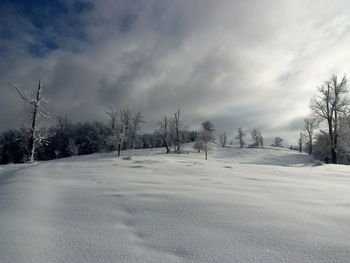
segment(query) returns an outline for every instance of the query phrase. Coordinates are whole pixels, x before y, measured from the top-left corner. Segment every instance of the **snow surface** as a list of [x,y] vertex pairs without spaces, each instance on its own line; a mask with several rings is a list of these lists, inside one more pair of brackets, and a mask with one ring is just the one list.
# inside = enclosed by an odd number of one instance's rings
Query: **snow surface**
[[209,160],[205,162],[203,154],[193,153],[188,145],[189,154],[162,154],[159,149],[127,151],[122,154],[132,158],[118,158],[113,154],[96,154],[33,164],[0,166],[0,263],[23,262],[27,263],[82,262],[307,262],[350,262],[350,170],[348,166],[320,165],[307,155],[283,149],[240,149],[233,147],[220,148],[216,146],[209,155]]

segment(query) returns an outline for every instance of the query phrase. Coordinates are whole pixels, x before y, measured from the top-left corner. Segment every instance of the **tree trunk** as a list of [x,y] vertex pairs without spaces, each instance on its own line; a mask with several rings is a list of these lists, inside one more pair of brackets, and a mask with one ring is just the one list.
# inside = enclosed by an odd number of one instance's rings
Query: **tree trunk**
[[329,121],[328,119],[329,136],[330,145],[331,149],[331,154],[332,162],[333,164],[337,164],[337,153],[335,147],[335,135],[333,131],[333,126],[331,118]]
[[310,135],[309,138],[309,155],[312,155],[313,148],[311,147],[313,147],[312,144],[313,143],[312,140],[312,135]]
[[165,137],[163,137],[164,142],[166,149],[166,153],[170,153],[170,151],[167,141]]
[[337,153],[335,149],[333,147],[331,150],[332,163],[335,164],[337,164]]
[[180,126],[180,111],[179,108],[176,114],[175,112],[175,122],[176,138],[176,152],[179,153],[181,152],[180,139],[180,130],[179,132]]
[[118,156],[122,155],[121,154],[122,143],[121,140],[118,146]]
[[333,148],[335,153],[335,157],[333,161],[334,164],[338,164],[338,114],[336,110],[335,109],[334,116],[334,146]]
[[42,86],[41,81],[39,81],[38,90],[37,88],[36,96],[36,100],[32,102],[34,103],[33,108],[33,113],[32,120],[31,131],[29,141],[29,145],[30,153],[29,160],[30,162],[34,162],[35,149],[36,145],[36,126],[38,111],[39,104],[40,100],[41,86]]

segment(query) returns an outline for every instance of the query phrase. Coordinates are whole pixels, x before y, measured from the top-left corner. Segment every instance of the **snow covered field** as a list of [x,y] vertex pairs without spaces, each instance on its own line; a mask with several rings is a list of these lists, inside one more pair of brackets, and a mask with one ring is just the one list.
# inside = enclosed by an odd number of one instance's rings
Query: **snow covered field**
[[160,150],[138,150],[122,153],[132,158],[116,158],[114,154],[97,154],[34,164],[0,166],[0,263],[21,262],[27,263],[108,262],[326,262],[350,262],[350,168],[346,166],[324,165],[314,165],[314,160],[303,154],[283,149],[238,149],[233,147],[221,148],[215,147],[213,152],[209,154],[209,160],[205,162],[203,154],[192,153],[179,155],[160,154]]

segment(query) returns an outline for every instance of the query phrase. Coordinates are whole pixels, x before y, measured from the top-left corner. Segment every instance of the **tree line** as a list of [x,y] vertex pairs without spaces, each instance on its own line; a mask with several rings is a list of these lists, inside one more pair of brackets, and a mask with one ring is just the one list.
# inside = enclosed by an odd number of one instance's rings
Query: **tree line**
[[[135,112],[126,107],[118,109],[109,108],[106,112],[109,120],[107,124],[96,121],[80,123],[71,123],[67,117],[58,117],[55,125],[48,127],[41,125],[48,115],[43,104],[48,102],[42,97],[42,85],[40,81],[38,86],[31,98],[24,95],[16,86],[12,85],[20,97],[29,107],[30,127],[5,131],[0,134],[0,164],[15,163],[38,160],[46,160],[93,153],[104,151],[116,151],[119,157],[122,150],[161,147],[166,147],[166,153],[181,153],[183,143],[190,142],[195,142],[193,148],[199,152],[204,151],[206,160],[211,143],[216,143],[214,132],[214,125],[209,121],[203,122],[201,131],[189,131],[183,123],[179,108],[172,116],[163,116],[158,123],[157,129],[152,133],[140,134],[141,124],[145,121],[140,111]],[[347,95],[347,79],[345,75],[339,80],[337,76],[333,75],[318,88],[318,92],[311,100],[310,107],[311,113],[304,121],[304,128],[300,133],[298,141],[298,147],[291,146],[290,149],[297,149],[301,152],[305,151],[316,158],[325,162],[350,164],[350,118],[349,101]],[[240,148],[247,147],[264,147],[264,140],[261,130],[255,128],[251,132],[251,143],[247,145],[245,139],[246,135],[243,128],[238,128],[236,138]],[[219,135],[218,144],[225,148],[227,142],[226,131]],[[276,136],[271,146],[282,147],[283,138]]]
[[[118,154],[119,150],[165,147],[164,136],[158,129],[152,133],[146,133],[140,134],[138,129],[134,130],[135,126],[131,126],[128,134],[118,135],[117,132],[122,130],[121,126],[117,125],[118,130],[114,130],[111,123],[104,123],[96,121],[72,123],[67,118],[59,117],[53,126],[40,131],[41,135],[44,139],[37,143],[35,149],[34,160],[48,160],[73,156],[82,155],[100,152],[109,152],[114,151]],[[18,129],[13,129],[5,131],[0,134],[0,164],[15,163],[23,163],[31,160],[31,132],[30,128],[22,128]],[[170,148],[169,152],[178,150],[178,144],[182,145],[184,143],[190,142],[196,140],[196,132],[180,129],[178,138],[173,135],[169,137],[167,144]]]

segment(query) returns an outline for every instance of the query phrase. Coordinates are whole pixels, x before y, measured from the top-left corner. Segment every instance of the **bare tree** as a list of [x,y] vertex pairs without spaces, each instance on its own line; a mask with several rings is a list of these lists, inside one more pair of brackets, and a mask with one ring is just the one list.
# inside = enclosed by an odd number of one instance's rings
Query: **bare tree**
[[237,139],[239,141],[240,147],[241,148],[243,148],[245,144],[244,137],[246,136],[242,128],[239,128],[238,131],[238,133],[236,137],[234,138]]
[[159,123],[160,127],[159,126],[159,131],[161,135],[163,141],[166,148],[166,153],[170,153],[169,142],[169,125],[168,120],[166,116],[164,116],[163,120]]
[[30,162],[34,162],[36,146],[37,142],[38,142],[42,139],[38,130],[38,121],[39,117],[49,118],[48,117],[48,113],[43,110],[41,104],[43,102],[48,102],[41,96],[42,88],[42,83],[40,80],[39,83],[34,95],[33,98],[28,98],[24,95],[21,92],[15,85],[11,84],[16,90],[22,100],[26,102],[31,108],[31,124],[29,142],[29,160]]
[[219,142],[222,147],[225,147],[227,142],[227,139],[225,131],[224,133],[219,136]]
[[313,117],[310,116],[304,119],[304,128],[305,134],[307,138],[307,142],[308,150],[309,155],[311,155],[313,150],[313,144],[314,130],[318,128],[318,125],[319,123],[317,119]]
[[313,98],[310,106],[313,112],[321,121],[327,121],[329,142],[331,147],[331,151],[332,163],[338,163],[338,138],[339,118],[343,115],[349,110],[348,106],[349,102],[344,95],[348,92],[346,85],[347,83],[347,79],[344,75],[339,83],[337,76],[333,75],[330,79],[325,82],[322,86],[318,88],[319,93],[318,96]]

